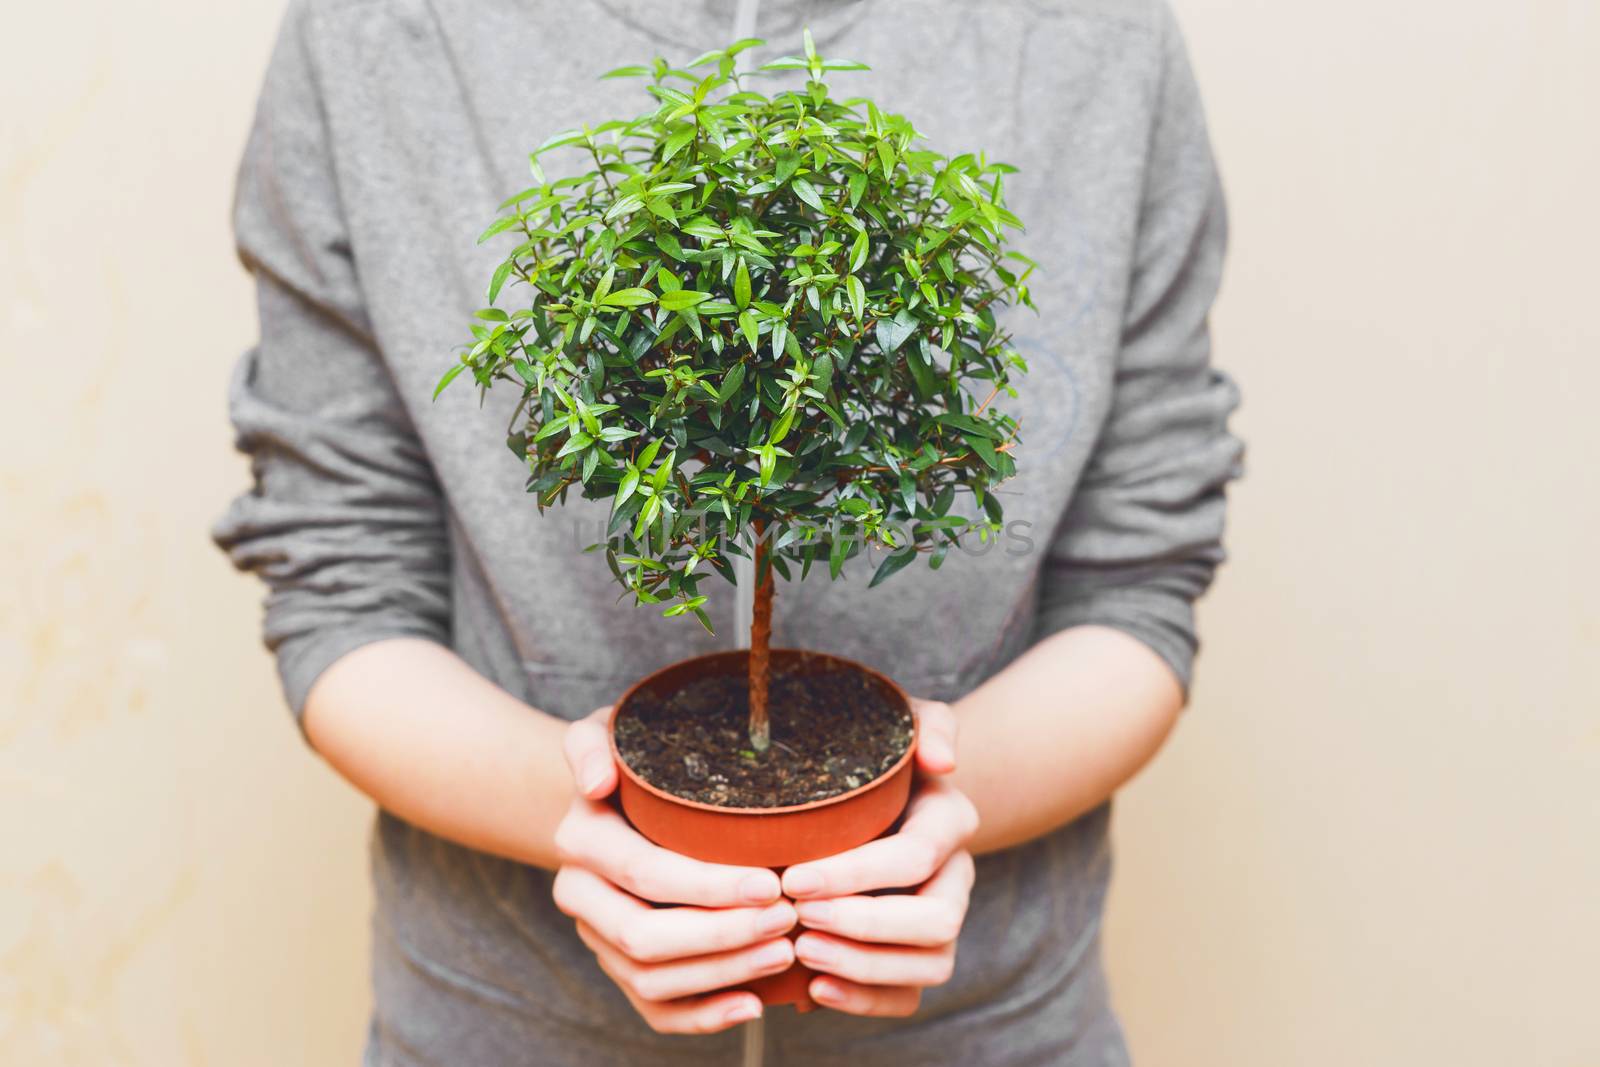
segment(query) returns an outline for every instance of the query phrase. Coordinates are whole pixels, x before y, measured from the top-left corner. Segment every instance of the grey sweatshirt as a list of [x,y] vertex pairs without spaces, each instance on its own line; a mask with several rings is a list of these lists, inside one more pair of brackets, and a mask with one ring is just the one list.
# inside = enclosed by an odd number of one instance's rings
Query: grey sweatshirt
[[[525,472],[502,443],[513,397],[457,388],[429,401],[502,250],[474,244],[500,199],[526,184],[526,152],[554,130],[645,110],[637,81],[596,81],[597,71],[660,54],[681,60],[734,39],[734,0],[539,2],[535,0],[295,0],[273,56],[239,177],[235,222],[240,253],[259,283],[260,341],[239,363],[230,409],[257,483],[221,518],[214,535],[236,564],[267,582],[265,633],[295,713],[321,670],[362,644],[403,634],[441,642],[530,706],[571,719],[613,700],[632,679],[675,659],[737,644],[734,590],[711,591],[717,633],[620,602],[602,555],[586,553],[605,507],[576,500],[541,517],[523,490]],[[1206,319],[1220,277],[1225,215],[1195,87],[1174,22],[1160,0],[998,0],[981,4],[900,0],[768,0],[756,7],[757,62],[794,50],[807,24],[824,54],[866,62],[873,72],[833,80],[911,117],[938,149],[985,151],[1022,169],[1008,182],[1009,203],[1029,225],[1019,244],[1042,263],[1033,288],[1041,313],[1013,312],[1007,322],[1032,368],[1022,385],[1020,475],[1004,489],[1009,533],[991,548],[952,553],[940,572],[911,567],[869,593],[870,562],[779,588],[775,640],[858,657],[926,698],[958,699],[1046,634],[1085,623],[1115,627],[1148,644],[1187,685],[1196,648],[1192,609],[1221,559],[1225,483],[1237,473],[1241,447],[1225,428],[1237,391],[1210,363]],[[661,1038],[645,1028],[551,903],[549,873],[462,848],[381,813],[373,836],[375,1005],[366,1062],[388,1065],[735,1063],[738,1037]],[[1110,867],[1105,807],[1033,843],[983,858],[953,977],[909,1021],[776,1012],[767,1027],[769,1064],[1113,1064],[1127,1061],[1098,958],[1101,911]]]

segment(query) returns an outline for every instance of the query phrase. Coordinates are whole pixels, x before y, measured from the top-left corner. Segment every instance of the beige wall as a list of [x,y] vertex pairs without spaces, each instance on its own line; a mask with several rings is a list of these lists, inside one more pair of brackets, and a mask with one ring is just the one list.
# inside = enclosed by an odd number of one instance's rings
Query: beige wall
[[[1122,801],[1108,949],[1120,1004],[1142,1064],[1230,1067],[1397,1065],[1600,1067],[1600,684],[1596,394],[1600,394],[1599,219],[1591,188],[1600,172],[1600,13],[1592,0],[1181,1],[1234,204],[1235,252],[1217,326],[1222,361],[1245,382],[1252,477],[1234,498],[1233,564],[1205,610],[1208,649],[1195,705],[1170,749]],[[248,287],[231,262],[225,220],[231,175],[279,4],[77,2],[31,6],[0,35],[0,349],[7,402],[0,440],[0,1064],[273,1065],[353,1063],[364,1012],[364,807],[300,750],[254,637],[258,590],[234,578],[205,541],[204,528],[245,474],[230,452],[221,398],[229,366],[254,329]]]

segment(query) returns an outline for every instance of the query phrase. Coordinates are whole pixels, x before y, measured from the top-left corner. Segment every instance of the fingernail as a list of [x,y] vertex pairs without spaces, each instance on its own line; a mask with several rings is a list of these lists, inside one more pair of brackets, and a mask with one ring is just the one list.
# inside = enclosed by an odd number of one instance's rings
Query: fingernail
[[832,918],[834,909],[832,903],[828,901],[806,901],[797,903],[796,911],[801,922],[811,925],[828,923]]
[[838,1003],[844,1000],[843,990],[833,982],[825,978],[819,978],[812,982],[809,991],[812,997],[822,1003]]
[[833,961],[838,956],[833,944],[819,938],[804,936],[796,940],[795,947],[798,956],[810,963],[825,964]]
[[580,778],[580,786],[585,795],[590,794],[602,787],[608,775],[609,769],[609,758],[596,755],[587,760]]
[[793,958],[793,949],[790,942],[786,940],[781,940],[764,945],[755,953],[754,961],[757,966],[763,968],[774,968],[785,965],[791,962]]
[[746,999],[742,999],[736,1004],[727,1010],[724,1016],[724,1021],[731,1024],[746,1022],[760,1017],[762,1013],[761,1002],[757,999],[753,997]]
[[775,935],[786,932],[794,926],[796,916],[795,909],[787,903],[780,902],[769,907],[761,914],[758,924],[759,931],[767,935]]
[[777,876],[769,872],[760,872],[748,875],[740,882],[740,893],[743,900],[752,903],[762,903],[770,901],[780,893]]
[[824,886],[823,878],[813,870],[802,868],[797,870],[792,870],[785,875],[784,884],[791,895],[802,896],[815,894],[820,892]]

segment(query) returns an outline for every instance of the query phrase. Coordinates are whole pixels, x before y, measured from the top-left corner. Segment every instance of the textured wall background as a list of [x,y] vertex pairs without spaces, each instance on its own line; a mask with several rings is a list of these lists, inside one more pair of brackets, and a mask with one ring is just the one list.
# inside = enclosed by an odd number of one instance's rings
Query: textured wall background
[[[1208,646],[1196,702],[1170,749],[1121,801],[1109,944],[1119,999],[1141,1063],[1227,1067],[1407,1065],[1598,1067],[1600,1035],[1593,1013],[1600,935],[1599,480],[1600,319],[1594,315],[1600,218],[1591,189],[1600,166],[1600,13],[1592,1],[1180,0],[1234,204],[1235,254],[1216,325],[1222,361],[1245,382],[1252,477],[1235,496],[1234,563],[1205,611]],[[73,0],[14,13],[0,42],[0,351],[6,400],[0,447],[0,1065],[351,1064],[364,1026],[364,805],[301,750],[255,640],[258,589],[233,577],[205,540],[206,526],[245,475],[231,451],[221,400],[228,370],[255,328],[248,284],[233,264],[226,222],[232,174],[280,4]]]

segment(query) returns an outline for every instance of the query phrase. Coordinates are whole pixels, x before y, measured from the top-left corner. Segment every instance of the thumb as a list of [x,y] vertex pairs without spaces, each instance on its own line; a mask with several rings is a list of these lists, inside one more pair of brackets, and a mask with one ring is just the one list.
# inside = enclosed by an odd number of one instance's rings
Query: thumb
[[604,707],[568,725],[563,740],[563,750],[568,765],[580,793],[589,800],[598,800],[610,794],[617,785],[617,770],[612,756],[609,738],[610,707]]
[[943,702],[914,699],[913,703],[918,717],[917,766],[924,774],[941,775],[952,773],[956,765],[956,741],[958,730],[957,718],[951,706]]

